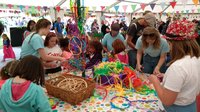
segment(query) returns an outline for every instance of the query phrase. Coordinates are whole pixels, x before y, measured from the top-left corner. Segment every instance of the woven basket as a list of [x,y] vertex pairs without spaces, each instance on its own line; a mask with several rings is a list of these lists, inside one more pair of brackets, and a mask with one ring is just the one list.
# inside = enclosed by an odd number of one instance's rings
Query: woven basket
[[[73,105],[75,105],[79,103],[93,95],[94,90],[95,86],[95,82],[93,81],[88,80],[81,77],[76,76],[68,74],[63,75],[59,76],[58,77],[47,80],[45,84],[48,94],[58,98],[69,103]],[[87,84],[87,88],[85,88],[75,93],[71,91],[63,89],[59,87],[58,86],[59,83],[65,79],[66,78],[73,78],[71,79],[76,78],[82,80],[84,80]]]

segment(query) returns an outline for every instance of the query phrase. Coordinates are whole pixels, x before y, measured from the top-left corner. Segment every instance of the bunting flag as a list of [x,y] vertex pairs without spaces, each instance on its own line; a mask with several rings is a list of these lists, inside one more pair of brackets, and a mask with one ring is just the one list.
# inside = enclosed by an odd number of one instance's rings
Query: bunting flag
[[6,3],[5,5],[4,3],[3,8],[7,8]]
[[119,8],[119,6],[115,5],[117,6],[114,6],[115,11],[118,12]]
[[179,14],[179,11],[176,11],[176,14]]
[[193,14],[195,10],[194,9],[190,10],[192,11]]
[[50,12],[53,13],[54,11],[54,7],[50,7]]
[[189,10],[186,10],[187,15],[189,12]]
[[31,8],[31,13],[33,13],[31,14],[36,13],[35,8],[33,5]]
[[157,3],[151,3],[150,6],[152,10],[153,10],[156,4]]
[[164,2],[161,2],[160,4],[163,11],[166,5],[166,3]]
[[197,6],[199,1],[197,0],[192,0],[195,5],[196,6]]
[[122,6],[124,11],[125,12],[126,12],[128,5],[124,5]]
[[44,11],[46,12],[47,10],[47,6],[43,6]]
[[41,10],[41,6],[37,6],[37,10],[40,11]]
[[13,6],[14,9],[18,9],[18,6],[16,5]]
[[182,10],[181,13],[182,15],[184,12],[184,10]]
[[181,0],[181,2],[183,5],[183,9],[184,9],[188,1],[189,0]]
[[137,5],[135,4],[136,5],[131,5],[132,11],[135,11]]
[[25,6],[25,9],[28,10],[29,8],[29,6]]
[[60,8],[61,10],[60,6],[56,6],[56,11],[59,12],[60,12]]
[[92,7],[92,9],[95,13],[96,10],[96,7]]
[[176,6],[176,1],[172,1],[174,2],[170,2],[170,4],[174,10],[175,4]]
[[22,12],[24,7],[24,6],[20,5],[19,7]]
[[200,7],[198,10],[198,13],[200,13]]
[[99,6],[101,7],[101,11],[103,11],[105,8],[105,6]]
[[145,9],[146,5],[147,4],[141,3],[140,5],[143,11]]
[[12,4],[8,4],[7,7],[10,9],[13,7]]

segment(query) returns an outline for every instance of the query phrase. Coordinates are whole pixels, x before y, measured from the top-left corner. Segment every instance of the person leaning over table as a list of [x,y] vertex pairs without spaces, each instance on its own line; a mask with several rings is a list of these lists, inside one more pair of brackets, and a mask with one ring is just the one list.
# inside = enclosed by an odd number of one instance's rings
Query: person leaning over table
[[[160,33],[159,32],[156,28],[152,27],[146,27],[143,31],[143,32],[142,36],[138,38],[135,48],[137,49],[137,64],[136,68],[138,71],[150,74],[156,74],[165,73],[166,69],[166,65],[165,61],[167,53],[168,51],[169,53],[169,45],[166,40],[166,39],[160,37]],[[143,62],[141,66],[141,61],[143,55]]]
[[35,32],[31,34],[26,38],[25,39],[22,45],[21,49],[20,58],[23,58],[24,56],[31,55],[36,56],[42,58],[42,60],[47,61],[53,61],[55,60],[60,61],[64,61],[65,59],[61,57],[57,56],[50,56],[45,53],[44,46],[44,39],[43,41],[42,36],[46,36],[49,32],[51,23],[50,22],[49,20],[45,19],[40,19],[36,24],[36,32]]
[[171,60],[169,64],[170,65],[165,74],[164,77],[162,84],[161,85],[158,79],[155,75],[150,75],[149,77],[150,83],[151,81],[154,86],[156,91],[167,112],[196,112],[196,96],[199,95],[200,91],[200,68],[199,70],[200,62],[200,48],[195,39],[199,36],[198,35],[196,31],[196,27],[193,22],[188,21],[184,21],[176,20],[171,23],[168,28],[166,33],[163,37],[167,38],[169,40],[170,50]]

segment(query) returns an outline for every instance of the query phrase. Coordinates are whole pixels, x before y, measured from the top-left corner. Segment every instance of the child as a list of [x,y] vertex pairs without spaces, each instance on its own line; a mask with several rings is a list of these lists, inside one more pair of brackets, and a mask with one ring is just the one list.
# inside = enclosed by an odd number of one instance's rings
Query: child
[[89,62],[86,63],[86,69],[92,69],[94,65],[95,65],[102,61],[102,52],[103,48],[102,44],[98,41],[97,40],[92,40],[94,41],[90,41],[88,44],[88,47],[87,51],[88,49],[87,54],[88,54]]
[[196,107],[196,96],[200,94],[200,68],[199,70],[200,62],[200,48],[198,44],[195,39],[196,38],[198,37],[195,24],[189,21],[183,21],[178,20],[171,22],[171,23],[168,28],[164,37],[168,39],[170,44],[170,52],[171,58],[170,65],[165,74],[163,79],[163,83],[161,85],[158,79],[155,75],[151,75],[150,74],[149,79],[152,83],[154,87],[157,92],[159,98],[163,104],[167,112],[197,112]]
[[[55,33],[51,32],[49,33],[48,33],[45,39],[44,44],[45,48],[44,48],[46,55],[53,56],[62,56],[62,51],[58,45],[58,39]],[[54,73],[58,72],[62,70],[61,68],[61,64],[60,61],[46,61],[45,63],[44,61],[45,69],[45,74]]]
[[[135,48],[137,49],[137,66],[136,68],[138,71],[150,74],[156,74],[165,73],[166,69],[165,62],[167,53],[169,52],[169,45],[166,40],[166,39],[161,38],[159,33],[157,29],[153,27],[146,27],[143,31],[143,32],[142,36],[138,38]],[[141,66],[141,64],[142,54],[143,56],[143,62]]]
[[26,56],[20,60],[14,71],[13,76],[13,78],[8,79],[2,87],[1,91],[0,92],[0,111],[9,112],[51,112],[51,108],[48,102],[48,100],[41,86],[42,85],[44,85],[44,80],[45,82],[44,75],[44,71],[43,66],[40,59],[34,56],[30,55]]
[[126,52],[125,51],[125,46],[123,42],[119,39],[117,39],[112,43],[113,51],[114,59],[113,60],[111,59],[110,61],[115,61],[115,59],[116,59],[123,63],[128,64],[128,56]]
[[14,70],[16,67],[19,61],[15,60],[8,62],[5,66],[1,68],[0,77],[1,81],[0,79],[0,89],[2,86],[5,82],[5,81],[11,77],[12,77],[12,75],[14,71]]
[[5,34],[2,35],[3,41],[3,52],[4,54],[2,62],[5,62],[6,57],[7,58],[11,58],[15,59],[15,54],[10,43],[10,41],[7,35]]
[[59,39],[59,43],[60,47],[63,52],[63,55],[62,56],[66,59],[70,59],[72,56],[72,54],[69,49],[69,40],[66,36],[66,38]]

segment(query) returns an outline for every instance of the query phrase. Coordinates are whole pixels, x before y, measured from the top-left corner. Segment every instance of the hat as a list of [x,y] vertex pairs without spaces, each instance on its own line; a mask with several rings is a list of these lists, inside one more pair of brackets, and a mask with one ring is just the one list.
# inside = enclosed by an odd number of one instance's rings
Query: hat
[[142,17],[145,19],[149,26],[154,27],[156,23],[156,18],[153,13],[150,12],[146,14]]
[[195,24],[190,21],[184,20],[185,21],[177,20],[175,21],[174,21],[171,23],[170,24],[167,29],[166,34],[162,37],[170,40],[188,40],[193,39],[198,37],[197,29],[196,24]]
[[118,31],[120,30],[120,25],[117,23],[113,23],[111,26],[111,30]]

